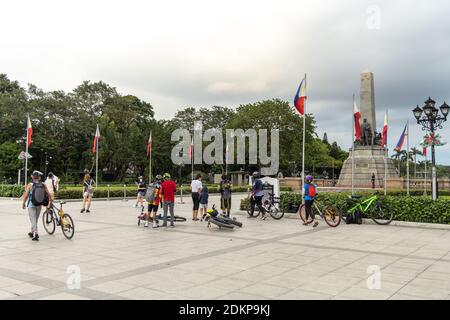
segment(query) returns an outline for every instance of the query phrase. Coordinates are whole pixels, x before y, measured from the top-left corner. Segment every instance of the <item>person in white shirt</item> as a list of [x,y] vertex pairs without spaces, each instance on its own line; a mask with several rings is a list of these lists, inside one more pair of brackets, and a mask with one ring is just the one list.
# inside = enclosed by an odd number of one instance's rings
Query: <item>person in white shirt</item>
[[59,188],[59,178],[51,172],[50,172],[47,177],[47,178],[44,183],[47,188],[47,189],[51,196],[52,200],[56,199],[55,198],[55,194],[58,192]]
[[191,182],[191,188],[193,204],[193,216],[192,220],[194,221],[198,221],[198,213],[200,202],[200,194],[202,190],[202,184],[201,180],[202,178],[201,174],[197,174],[196,178]]

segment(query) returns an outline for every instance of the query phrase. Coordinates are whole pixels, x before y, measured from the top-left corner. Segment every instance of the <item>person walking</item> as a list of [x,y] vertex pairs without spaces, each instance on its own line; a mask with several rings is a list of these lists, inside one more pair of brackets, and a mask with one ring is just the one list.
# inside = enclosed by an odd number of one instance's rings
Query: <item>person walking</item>
[[253,177],[252,190],[250,201],[250,217],[253,217],[254,211],[256,206],[258,207],[262,215],[262,219],[265,220],[266,218],[266,214],[265,216],[266,211],[262,204],[263,192],[263,184],[260,178],[260,176],[259,172],[254,172],[252,176]]
[[28,236],[34,241],[39,241],[38,228],[38,222],[41,211],[43,206],[47,206],[47,208],[50,208],[52,203],[52,198],[50,193],[45,184],[41,182],[42,173],[38,171],[34,171],[31,176],[32,182],[27,185],[23,196],[22,209],[28,209],[29,217],[31,225],[31,232],[28,233]]
[[[83,197],[82,208],[80,212],[82,213],[87,212],[85,213],[90,213],[90,209],[93,196],[93,191],[96,184],[95,180],[91,177],[88,170],[85,170],[85,175],[83,181]],[[87,210],[86,207],[86,203],[87,205]]]
[[191,183],[191,194],[193,202],[192,220],[194,221],[198,221],[198,213],[200,201],[200,195],[202,188],[202,181],[201,183],[202,178],[201,174],[197,174],[195,178]]
[[54,201],[57,193],[59,190],[59,178],[51,172],[50,172],[47,177],[47,178],[44,183],[51,196],[52,200]]
[[199,200],[200,216],[202,220],[204,216],[205,217],[206,217],[208,205],[209,193],[208,188],[204,182],[202,182],[202,189],[200,193],[200,202]]
[[138,188],[137,195],[136,203],[132,206],[135,208],[137,208],[140,203],[141,209],[144,205],[144,199],[146,192],[146,182],[143,176],[139,176],[137,181],[134,183],[136,184]]
[[219,189],[221,197],[221,206],[222,214],[228,216],[229,218],[230,214],[231,206],[232,185],[230,181],[228,180],[226,174],[222,175],[222,179],[220,183]]
[[[304,190],[305,210],[306,216],[306,220],[304,224],[302,225],[307,226],[313,223],[313,227],[315,228],[319,225],[319,221],[315,221],[315,215],[312,209],[312,206],[314,202],[317,195],[317,187],[313,182],[313,178],[311,175],[307,175],[305,179]],[[309,218],[311,218],[310,222]]]
[[171,176],[168,172],[163,175],[163,182],[161,186],[162,193],[163,199],[163,227],[167,227],[167,214],[169,210],[171,217],[170,227],[174,227],[174,219],[175,221],[174,212],[174,205],[175,201],[174,199],[175,193],[177,189],[175,182],[171,180]]

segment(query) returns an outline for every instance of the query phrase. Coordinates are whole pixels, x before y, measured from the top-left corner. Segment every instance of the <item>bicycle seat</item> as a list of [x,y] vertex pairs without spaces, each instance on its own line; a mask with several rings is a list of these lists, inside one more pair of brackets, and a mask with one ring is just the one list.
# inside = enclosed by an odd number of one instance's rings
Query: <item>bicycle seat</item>
[[66,204],[68,202],[62,201],[61,201],[56,202],[62,205]]

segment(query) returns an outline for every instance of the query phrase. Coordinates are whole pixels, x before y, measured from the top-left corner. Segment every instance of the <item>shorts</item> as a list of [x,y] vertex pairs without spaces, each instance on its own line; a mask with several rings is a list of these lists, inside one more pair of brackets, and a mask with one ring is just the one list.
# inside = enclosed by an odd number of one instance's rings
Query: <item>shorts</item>
[[140,199],[141,198],[145,197],[146,191],[138,191],[137,195]]
[[158,211],[159,205],[151,204],[149,204],[148,207],[148,211],[149,213],[152,212],[156,213]]
[[90,197],[88,196],[93,197],[94,194],[93,191],[86,191],[83,193],[83,197]]
[[207,203],[205,204],[200,203],[199,206],[200,209],[207,209],[208,205]]

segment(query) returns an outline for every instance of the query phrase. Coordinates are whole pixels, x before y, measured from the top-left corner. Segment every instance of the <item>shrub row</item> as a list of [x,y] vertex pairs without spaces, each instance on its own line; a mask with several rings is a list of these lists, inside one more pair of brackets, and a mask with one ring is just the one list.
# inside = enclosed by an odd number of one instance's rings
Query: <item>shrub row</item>
[[[396,196],[379,196],[380,201],[392,210],[394,214],[394,220],[401,221],[429,223],[450,224],[450,200],[441,199],[434,201],[429,197]],[[333,205],[339,209],[343,214],[356,204],[349,198],[350,193],[323,193],[318,196],[318,200],[324,205]],[[301,194],[289,192],[281,194],[281,205],[286,212],[290,212],[291,205],[298,206],[301,202]],[[241,210],[245,210],[249,202],[248,198],[242,200],[241,205]],[[371,194],[364,194],[365,197]]]

